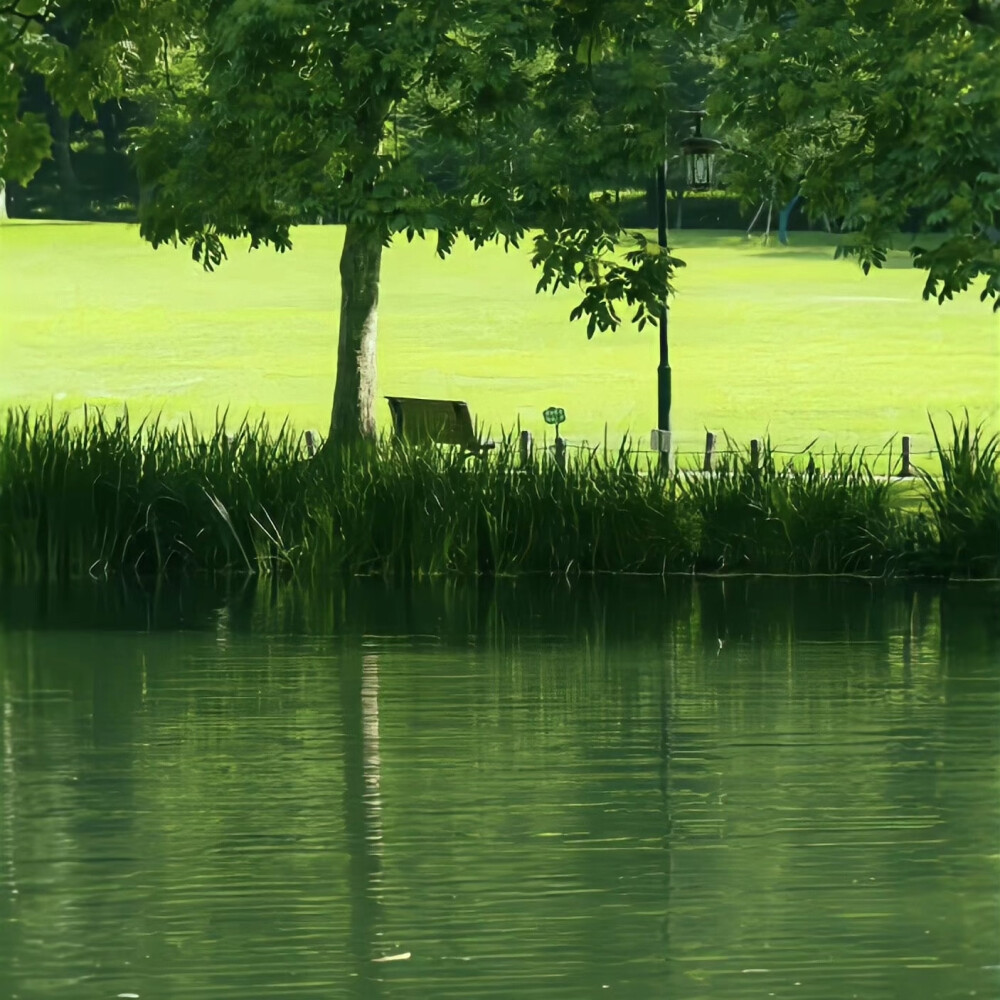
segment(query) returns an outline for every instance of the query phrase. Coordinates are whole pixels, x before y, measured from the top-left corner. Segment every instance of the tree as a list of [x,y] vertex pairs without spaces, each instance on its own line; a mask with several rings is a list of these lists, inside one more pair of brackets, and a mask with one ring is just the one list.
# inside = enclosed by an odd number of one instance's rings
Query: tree
[[[436,236],[438,254],[446,256],[461,233],[479,247],[492,240],[516,248],[535,226],[533,262],[541,271],[538,290],[579,285],[583,296],[571,316],[588,318],[588,334],[618,326],[623,302],[641,325],[660,314],[676,259],[620,227],[610,197],[592,197],[592,180],[607,177],[610,160],[651,170],[663,155],[663,125],[672,97],[660,54],[671,33],[693,30],[687,3],[672,0],[551,0],[524,3],[508,0],[368,0],[220,0],[209,5],[200,44],[200,83],[136,143],[142,189],[141,234],[153,243],[190,243],[194,257],[210,269],[224,259],[226,238],[248,237],[252,248],[267,244],[286,251],[294,225],[321,216],[342,220],[347,228],[340,265],[341,307],[330,440],[349,442],[375,434],[375,342],[382,252],[395,234]],[[601,104],[601,82],[613,73],[622,100],[611,110]],[[450,165],[446,181],[425,168],[436,149]]]
[[911,250],[914,265],[927,271],[924,295],[941,301],[982,281],[981,298],[1000,306],[1000,3],[988,0],[776,0],[749,3],[746,21],[721,45],[711,108],[730,131],[735,153],[728,159],[727,180],[748,199],[758,197],[765,173],[782,199],[800,191],[812,216],[838,219],[851,236],[844,252],[858,256],[864,270],[881,266],[893,236],[916,215],[925,227],[944,231],[940,238],[922,239]]
[[[183,0],[103,0],[0,0],[0,191],[4,180],[27,184],[54,148],[49,118],[58,131],[60,167],[67,181],[74,183],[68,150],[67,119],[75,112],[93,121],[97,102],[119,96],[152,68],[173,42],[187,38],[200,8]],[[24,110],[24,95],[29,84],[40,85],[50,102],[49,115],[37,110]]]

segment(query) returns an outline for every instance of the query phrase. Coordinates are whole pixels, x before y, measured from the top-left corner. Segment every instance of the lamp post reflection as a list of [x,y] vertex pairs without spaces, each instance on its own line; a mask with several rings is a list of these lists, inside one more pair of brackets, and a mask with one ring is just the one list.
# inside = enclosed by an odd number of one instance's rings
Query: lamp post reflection
[[5,884],[4,899],[11,904],[18,891],[17,874],[15,863],[16,778],[13,733],[13,705],[8,677],[3,677],[3,699],[0,705],[0,726],[2,730],[2,770],[0,776],[0,858],[4,858],[4,870],[0,875],[0,879]]

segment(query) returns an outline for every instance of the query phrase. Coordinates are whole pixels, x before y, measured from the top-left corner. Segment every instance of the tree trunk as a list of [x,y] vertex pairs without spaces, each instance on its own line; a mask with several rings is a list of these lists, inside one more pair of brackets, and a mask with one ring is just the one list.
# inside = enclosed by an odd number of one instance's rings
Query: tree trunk
[[0,224],[8,218],[7,207],[7,203],[6,186],[3,178],[0,178]]
[[73,165],[70,146],[70,123],[68,117],[62,114],[58,107],[53,104],[50,115],[50,120],[53,137],[52,152],[57,168],[60,190],[67,202],[75,202],[79,193],[80,185]]
[[25,215],[21,203],[24,196],[24,190],[22,186],[13,181],[5,181],[5,211],[8,218],[16,218]]
[[375,410],[377,312],[382,250],[382,235],[380,230],[364,223],[349,222],[346,227],[345,240],[340,262],[341,284],[341,301],[336,379],[329,439],[335,445],[349,444],[363,439],[374,440],[376,431]]
[[110,158],[121,152],[121,134],[115,109],[115,102],[108,101],[100,104],[95,108],[97,121],[102,132],[106,156]]

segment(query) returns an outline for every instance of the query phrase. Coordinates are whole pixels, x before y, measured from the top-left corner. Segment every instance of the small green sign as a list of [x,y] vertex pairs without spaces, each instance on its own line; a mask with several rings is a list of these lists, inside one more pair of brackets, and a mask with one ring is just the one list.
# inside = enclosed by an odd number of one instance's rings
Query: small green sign
[[546,423],[558,426],[561,423],[565,421],[565,412],[562,408],[556,407],[549,407],[542,413]]

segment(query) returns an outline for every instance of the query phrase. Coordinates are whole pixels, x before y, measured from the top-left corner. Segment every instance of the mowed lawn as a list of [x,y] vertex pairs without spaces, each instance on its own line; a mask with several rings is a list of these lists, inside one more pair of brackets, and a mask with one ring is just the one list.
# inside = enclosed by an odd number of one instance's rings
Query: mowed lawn
[[[190,413],[210,424],[218,407],[326,432],[335,370],[341,228],[298,228],[290,254],[230,246],[231,259],[214,274],[204,273],[185,248],[152,250],[127,225],[12,223],[0,227],[0,405],[48,406],[79,412],[84,402],[108,404],[113,413],[125,402],[134,416],[160,411],[169,419]],[[796,449],[819,437],[818,448],[880,447],[892,434],[913,434],[918,450],[930,447],[928,412],[941,419],[964,410],[996,429],[1000,391],[1000,320],[973,293],[943,305],[921,301],[922,276],[902,253],[892,255],[889,268],[865,278],[853,262],[833,260],[832,240],[819,234],[792,234],[792,247],[767,246],[736,233],[676,232],[672,238],[688,266],[679,272],[670,318],[675,430],[682,450],[701,448],[706,428],[743,440],[768,434],[777,448]],[[494,434],[517,423],[542,436],[546,406],[564,407],[568,439],[617,442],[627,430],[644,445],[656,420],[656,328],[629,327],[586,340],[584,324],[568,322],[576,293],[537,295],[528,249],[508,254],[494,247],[476,252],[463,243],[445,262],[435,256],[432,243],[396,243],[384,256],[378,357],[379,393],[464,399]],[[389,410],[380,401],[379,420],[386,426]]]

